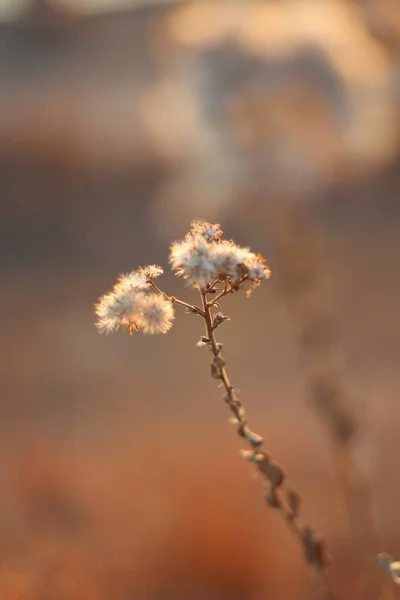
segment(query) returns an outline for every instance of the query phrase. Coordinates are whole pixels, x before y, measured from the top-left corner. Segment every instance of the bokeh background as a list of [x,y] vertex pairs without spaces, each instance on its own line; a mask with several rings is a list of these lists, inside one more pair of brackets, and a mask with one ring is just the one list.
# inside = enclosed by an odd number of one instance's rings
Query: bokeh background
[[[201,322],[180,312],[168,336],[100,336],[94,326],[94,302],[113,285],[116,275],[146,263],[167,264],[169,242],[184,235],[193,216],[219,222],[227,235],[268,257],[273,277],[248,299],[239,295],[227,299],[223,310],[233,319],[220,330],[232,379],[240,389],[250,420],[302,496],[302,522],[311,523],[327,540],[333,560],[331,574],[341,599],[396,598],[396,589],[368,561],[381,550],[400,557],[399,476],[400,252],[400,12],[398,0],[297,0],[165,2],[86,0],[2,0],[0,7],[0,262],[1,273],[0,600],[249,600],[307,600],[320,595],[295,541],[277,514],[263,504],[261,485],[243,460],[219,390],[210,378],[207,352],[196,348]],[[194,302],[195,295],[166,271],[165,290]]]

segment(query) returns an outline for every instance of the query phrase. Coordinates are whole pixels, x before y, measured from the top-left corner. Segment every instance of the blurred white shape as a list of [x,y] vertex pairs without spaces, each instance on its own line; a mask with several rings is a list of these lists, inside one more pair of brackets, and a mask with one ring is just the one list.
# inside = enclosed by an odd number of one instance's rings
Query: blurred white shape
[[[79,14],[92,14],[104,12],[113,12],[140,6],[148,6],[156,4],[173,4],[179,0],[49,0],[45,0],[45,4],[57,10],[57,8]],[[36,3],[35,0],[0,0],[0,22],[6,22],[16,20],[22,16],[26,10],[30,8]]]
[[138,6],[148,6],[156,4],[162,4],[175,3],[177,0],[53,0],[54,4],[73,11],[77,13],[86,14],[105,12],[112,12],[132,8]]
[[29,6],[31,4],[31,0],[0,0],[0,21],[4,22],[11,21],[18,18]]

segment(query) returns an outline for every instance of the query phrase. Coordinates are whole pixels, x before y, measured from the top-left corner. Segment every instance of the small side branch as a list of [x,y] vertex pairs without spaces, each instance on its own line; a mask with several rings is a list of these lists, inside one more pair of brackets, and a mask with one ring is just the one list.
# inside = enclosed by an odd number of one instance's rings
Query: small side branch
[[167,300],[173,303],[184,307],[188,309],[192,312],[197,314],[200,316],[205,317],[204,311],[200,307],[185,302],[179,299],[174,296],[169,296],[158,287],[154,280],[150,279],[149,282],[154,290],[160,295],[161,295]]

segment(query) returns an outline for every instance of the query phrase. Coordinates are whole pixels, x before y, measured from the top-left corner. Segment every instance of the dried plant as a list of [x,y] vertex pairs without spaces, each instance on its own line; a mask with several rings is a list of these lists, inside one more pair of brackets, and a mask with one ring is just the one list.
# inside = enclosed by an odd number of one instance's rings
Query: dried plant
[[197,343],[197,347],[208,347],[213,357],[210,369],[211,376],[225,389],[223,398],[232,414],[231,422],[235,425],[238,435],[248,443],[248,449],[242,451],[243,457],[254,465],[265,484],[265,501],[268,506],[278,511],[303,548],[304,556],[318,577],[325,598],[332,600],[335,596],[326,570],[328,559],[324,540],[317,535],[311,526],[299,524],[301,498],[299,493],[287,484],[285,472],[264,448],[264,439],[249,426],[243,405],[238,396],[238,392],[229,378],[225,360],[222,354],[222,344],[216,340],[216,330],[230,318],[221,312],[221,301],[231,294],[245,290],[248,296],[264,280],[270,278],[270,271],[263,257],[229,240],[222,239],[222,232],[218,224],[194,221],[184,240],[172,244],[169,258],[173,271],[199,292],[201,305],[191,304],[166,294],[155,281],[163,272],[162,268],[154,265],[139,269],[129,274],[120,276],[112,291],[101,297],[96,307],[97,325],[100,331],[111,332],[123,328],[131,334],[140,330],[147,334],[166,333],[172,325],[175,305],[184,307],[186,313],[196,315],[203,319],[205,326],[205,333]]

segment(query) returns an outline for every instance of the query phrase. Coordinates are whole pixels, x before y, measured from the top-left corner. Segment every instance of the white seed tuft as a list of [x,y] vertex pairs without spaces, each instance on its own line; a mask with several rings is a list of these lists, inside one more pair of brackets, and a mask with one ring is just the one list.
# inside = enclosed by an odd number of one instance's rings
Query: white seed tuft
[[172,322],[174,318],[174,310],[171,302],[159,295],[151,294],[145,298],[145,300],[142,306],[140,317],[140,325],[144,333],[149,334],[156,334],[160,333],[165,334],[172,326]]
[[270,276],[270,272],[262,256],[254,254],[249,248],[240,246],[231,241],[221,239],[222,232],[217,224],[213,225],[205,222],[193,222],[189,232],[183,241],[173,243],[170,252],[170,261],[172,268],[178,276],[182,276],[187,282],[195,287],[205,290],[210,285],[218,281],[224,281],[230,283],[237,290],[246,283],[250,282],[250,291],[263,280]]
[[144,333],[150,334],[165,333],[171,328],[174,315],[174,311],[171,301],[156,293],[152,293],[152,288],[148,280],[162,274],[162,269],[156,265],[152,265],[119,277],[112,290],[100,298],[95,308],[97,319],[96,325],[99,330],[107,333],[115,331],[122,327],[130,333],[142,329]]

